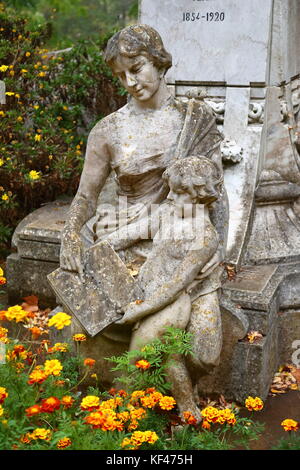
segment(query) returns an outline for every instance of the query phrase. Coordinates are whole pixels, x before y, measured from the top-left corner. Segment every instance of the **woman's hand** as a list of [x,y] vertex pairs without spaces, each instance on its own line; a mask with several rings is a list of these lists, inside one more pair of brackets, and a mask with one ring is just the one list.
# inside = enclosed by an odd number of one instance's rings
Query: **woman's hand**
[[73,232],[69,235],[65,233],[62,238],[62,242],[60,254],[60,267],[65,270],[78,272],[82,281],[83,274],[83,245],[79,235]]

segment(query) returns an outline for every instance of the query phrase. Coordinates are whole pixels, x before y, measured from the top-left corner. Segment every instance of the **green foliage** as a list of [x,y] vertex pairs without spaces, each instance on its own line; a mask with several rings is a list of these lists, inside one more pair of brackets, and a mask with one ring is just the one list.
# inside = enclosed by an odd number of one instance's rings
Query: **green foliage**
[[115,28],[119,29],[125,26],[128,22],[137,20],[138,14],[138,0],[7,0],[6,5],[21,13],[29,13],[29,21],[31,25],[48,25],[51,31],[51,37],[48,38],[47,45],[56,48],[62,48],[71,46],[79,39],[96,39],[100,36]]
[[41,204],[55,199],[62,194],[74,195],[77,187],[82,168],[87,135],[91,128],[99,119],[117,109],[126,102],[125,98],[118,93],[118,87],[102,58],[101,49],[107,36],[94,42],[80,41],[71,50],[64,53],[51,54],[43,47],[50,33],[46,24],[32,29],[27,17],[15,15],[4,9],[0,13],[0,80],[4,80],[6,87],[6,105],[0,105],[0,244],[7,242],[8,232],[23,217]]
[[281,438],[278,443],[274,446],[273,445],[272,450],[300,450],[300,436],[298,431],[297,433],[294,431],[290,431],[288,437]]
[[[167,327],[162,339],[157,339],[145,346],[140,350],[134,350],[126,352],[120,357],[111,357],[106,359],[117,364],[111,369],[114,371],[119,371],[121,374],[117,381],[125,385],[126,389],[130,391],[137,389],[142,389],[150,387],[155,387],[158,391],[164,392],[169,389],[169,385],[166,381],[166,370],[172,360],[172,356],[178,354],[188,355],[192,353],[192,349],[191,340],[192,334],[177,328]],[[142,359],[146,361],[150,364],[149,368],[142,371],[135,365],[138,359]]]

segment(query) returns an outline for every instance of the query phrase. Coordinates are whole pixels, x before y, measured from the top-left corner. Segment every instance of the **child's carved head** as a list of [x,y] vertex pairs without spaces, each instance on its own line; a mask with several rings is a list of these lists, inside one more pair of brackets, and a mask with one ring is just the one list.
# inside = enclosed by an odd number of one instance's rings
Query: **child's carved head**
[[181,199],[186,198],[182,203],[191,203],[210,204],[219,198],[223,180],[220,170],[210,159],[200,156],[191,156],[177,160],[168,167],[163,174],[163,178],[168,184],[170,188],[168,199],[172,200],[175,194],[177,195],[182,194]]

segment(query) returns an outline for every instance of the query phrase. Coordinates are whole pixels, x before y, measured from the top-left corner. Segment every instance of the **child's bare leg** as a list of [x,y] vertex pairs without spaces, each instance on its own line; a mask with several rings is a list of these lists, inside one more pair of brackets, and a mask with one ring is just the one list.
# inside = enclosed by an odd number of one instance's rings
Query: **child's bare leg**
[[221,317],[219,305],[218,292],[214,292],[201,296],[192,303],[192,308],[190,321],[187,327],[187,331],[193,333],[193,355],[187,356],[187,364],[194,380],[207,373],[219,363],[219,359],[222,346],[222,332]]
[[[133,333],[130,348],[130,350],[139,349],[165,333],[165,327],[170,326],[185,329],[189,320],[191,304],[189,295],[182,294],[177,300],[162,310],[142,320],[138,328]],[[200,411],[196,405],[194,398],[194,393],[191,379],[187,370],[184,357],[178,354],[173,356],[170,361],[170,365],[167,369],[167,380],[171,385],[171,391],[176,401],[181,418],[184,411],[190,411],[198,421],[202,420]]]
[[139,324],[138,328],[134,330],[131,339],[130,350],[139,349],[141,348],[155,339],[162,336],[165,332],[166,327],[170,326],[185,330],[190,318],[191,306],[190,296],[183,292],[174,302],[161,310],[142,319]]

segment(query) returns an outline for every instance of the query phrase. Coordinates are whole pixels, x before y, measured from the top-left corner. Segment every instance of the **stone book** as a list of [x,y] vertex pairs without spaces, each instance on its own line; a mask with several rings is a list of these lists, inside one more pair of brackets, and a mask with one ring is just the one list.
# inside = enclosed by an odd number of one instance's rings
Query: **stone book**
[[100,242],[87,250],[85,254],[83,279],[81,279],[78,273],[65,270],[59,268],[47,276],[50,284],[59,300],[67,311],[76,317],[87,334],[93,337],[122,317],[122,308],[133,301],[141,298],[142,292],[124,263],[110,245],[106,242]]

